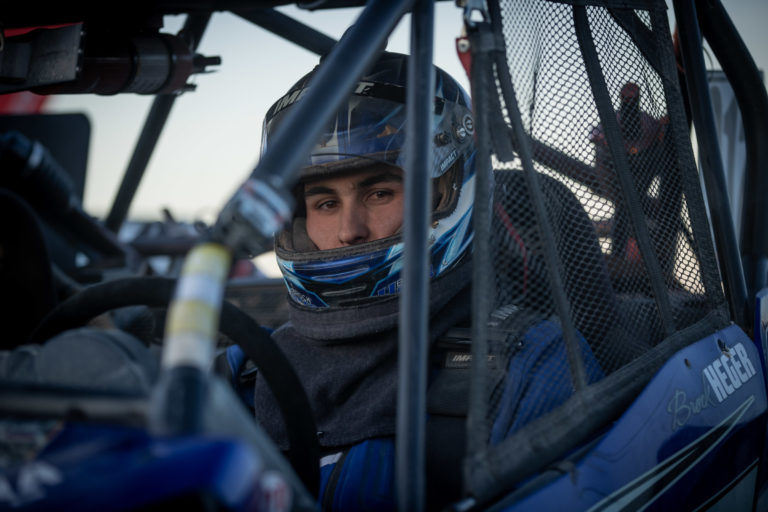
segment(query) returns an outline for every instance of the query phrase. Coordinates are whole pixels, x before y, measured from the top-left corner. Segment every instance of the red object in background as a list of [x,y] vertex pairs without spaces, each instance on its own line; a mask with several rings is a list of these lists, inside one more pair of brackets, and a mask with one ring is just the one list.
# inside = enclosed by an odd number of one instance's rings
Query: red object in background
[[6,94],[0,94],[0,115],[21,114],[27,114],[40,113],[44,104],[49,96],[40,95],[27,91]]
[[[40,113],[44,104],[49,96],[35,94],[28,91],[22,91],[5,94],[0,94],[0,115],[19,114],[29,114]],[[37,29],[51,29],[71,25],[72,23],[52,25],[38,27],[14,28],[8,28],[4,30],[4,36],[9,38],[22,35]]]
[[59,24],[40,26],[33,27],[13,28],[8,28],[4,30],[5,37],[13,37],[25,34],[34,30],[39,29],[50,29],[62,27],[72,25],[76,23],[65,23],[63,24]]
[[469,44],[469,40],[467,36],[463,36],[456,39],[456,45],[457,55],[467,75],[467,77],[471,79],[471,64],[472,58],[470,49]]
[[638,264],[642,263],[642,257],[640,252],[639,247],[635,238],[628,238],[625,249],[626,259],[634,263]]
[[265,277],[262,273],[251,260],[245,259],[235,260],[230,271],[229,278]]

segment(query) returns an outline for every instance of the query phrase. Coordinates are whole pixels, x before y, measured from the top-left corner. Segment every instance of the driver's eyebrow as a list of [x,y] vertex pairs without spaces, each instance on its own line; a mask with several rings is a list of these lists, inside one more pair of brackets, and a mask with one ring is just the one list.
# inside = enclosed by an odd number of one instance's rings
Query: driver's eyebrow
[[[375,174],[368,177],[359,182],[355,187],[365,189],[376,185],[380,183],[395,182],[402,183],[402,176],[392,172],[385,171],[380,173]],[[304,194],[304,198],[316,195],[325,195],[338,193],[337,191],[330,187],[323,185],[313,185],[305,189]]]
[[320,185],[316,185],[308,188],[304,191],[304,196],[307,197],[315,195],[322,195],[333,194],[337,192],[329,187]]
[[380,183],[389,182],[402,182],[402,175],[391,172],[383,172],[378,174],[373,175],[363,180],[359,184],[359,188],[365,188],[373,186]]

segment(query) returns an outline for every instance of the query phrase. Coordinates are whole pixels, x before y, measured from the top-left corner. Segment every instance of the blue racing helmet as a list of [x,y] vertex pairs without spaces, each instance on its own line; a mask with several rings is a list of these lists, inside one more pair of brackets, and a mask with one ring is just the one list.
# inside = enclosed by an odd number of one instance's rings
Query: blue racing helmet
[[[405,87],[407,72],[407,55],[385,53],[367,74],[361,78],[348,100],[329,123],[302,168],[300,184],[296,189],[298,209],[290,226],[276,236],[275,250],[277,259],[292,301],[313,308],[354,306],[384,297],[396,296],[400,291],[403,244],[400,234],[348,247],[319,250],[307,236],[302,194],[304,182],[352,172],[376,162],[391,165],[409,172],[405,165],[406,123]],[[432,144],[434,155],[431,173],[433,188],[433,204],[432,223],[429,231],[431,278],[440,276],[460,263],[470,251],[472,239],[472,210],[474,195],[475,169],[474,127],[469,96],[459,84],[443,70],[436,68]],[[294,104],[298,102],[310,85],[314,71],[306,75],[269,109],[264,121],[262,153],[268,148],[271,136]]]

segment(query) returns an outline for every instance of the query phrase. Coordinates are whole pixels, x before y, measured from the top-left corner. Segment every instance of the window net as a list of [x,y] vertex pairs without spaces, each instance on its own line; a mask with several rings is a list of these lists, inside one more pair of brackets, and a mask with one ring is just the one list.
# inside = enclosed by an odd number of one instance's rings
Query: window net
[[669,355],[729,322],[680,90],[670,28],[664,2],[555,2],[540,0],[489,0],[490,21],[477,24],[470,32],[472,93],[480,142],[479,167],[492,169],[477,185],[474,288],[496,290],[494,295],[476,292],[469,438],[465,471],[467,492],[479,498],[491,497],[564,456],[568,450],[592,437],[620,414]]

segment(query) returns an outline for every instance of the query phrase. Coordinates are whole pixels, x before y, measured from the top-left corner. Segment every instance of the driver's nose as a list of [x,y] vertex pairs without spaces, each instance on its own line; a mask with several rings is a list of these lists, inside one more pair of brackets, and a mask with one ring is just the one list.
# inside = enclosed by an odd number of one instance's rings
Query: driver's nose
[[359,244],[368,241],[370,231],[369,230],[367,220],[367,212],[363,206],[356,204],[345,207],[339,219],[339,241],[343,246]]

